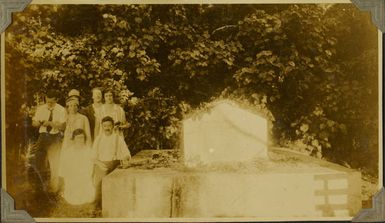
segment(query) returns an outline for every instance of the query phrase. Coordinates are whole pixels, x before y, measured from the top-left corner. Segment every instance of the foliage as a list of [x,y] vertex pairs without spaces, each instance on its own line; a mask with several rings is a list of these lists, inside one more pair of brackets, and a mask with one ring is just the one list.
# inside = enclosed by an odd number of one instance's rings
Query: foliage
[[[7,82],[18,88],[7,88],[7,97],[15,100],[7,100],[7,111],[14,111],[36,105],[36,100],[47,88],[54,88],[64,93],[73,88],[79,89],[84,97],[83,105],[90,103],[90,89],[97,86],[112,87],[120,98],[132,126],[126,133],[127,142],[133,150],[154,148],[164,149],[177,148],[179,141],[179,124],[185,114],[219,97],[240,98],[269,111],[273,118],[273,132],[277,145],[298,140],[305,144],[307,153],[357,168],[364,168],[376,175],[378,143],[377,46],[376,29],[370,23],[370,17],[348,4],[314,5],[96,5],[73,6],[69,5],[32,5],[15,17],[12,25],[6,32],[6,56]],[[23,115],[9,115],[9,125],[21,124]]]

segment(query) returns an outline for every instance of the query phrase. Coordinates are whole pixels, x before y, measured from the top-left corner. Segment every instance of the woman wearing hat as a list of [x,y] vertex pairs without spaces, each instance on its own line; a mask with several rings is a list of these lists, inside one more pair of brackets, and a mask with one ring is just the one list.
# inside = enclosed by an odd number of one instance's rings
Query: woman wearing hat
[[64,150],[72,140],[71,141],[72,134],[75,129],[83,129],[85,133],[87,139],[86,144],[91,147],[91,138],[89,121],[87,117],[83,115],[78,112],[79,108],[79,97],[75,96],[70,96],[66,101],[67,114],[66,127],[64,133],[63,144],[62,146]]
[[[90,128],[88,118],[78,112],[79,106],[79,95],[72,95],[67,98],[66,103],[67,115],[61,152],[60,157],[59,168],[58,172],[61,177],[65,176],[66,171],[67,167],[65,165],[69,162],[68,157],[70,157],[69,152],[70,154],[70,148],[72,148],[74,143],[73,136],[73,132],[77,129],[83,130],[85,137],[85,144],[87,147],[91,147],[91,143]],[[61,186],[63,186],[63,181],[61,181]]]

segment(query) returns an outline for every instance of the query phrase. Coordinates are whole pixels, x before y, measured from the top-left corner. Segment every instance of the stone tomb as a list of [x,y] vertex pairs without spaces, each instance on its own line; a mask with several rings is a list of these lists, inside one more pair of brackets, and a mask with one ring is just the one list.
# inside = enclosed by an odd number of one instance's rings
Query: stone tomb
[[102,192],[102,211],[103,217],[116,218],[167,218],[171,217],[194,218],[236,218],[243,217],[257,219],[270,219],[304,218],[339,217],[348,218],[356,215],[361,208],[361,174],[356,171],[313,158],[278,149],[270,149],[268,154],[271,160],[261,161],[257,164],[253,163],[219,169],[207,167],[184,168],[180,166],[167,165],[167,168],[161,168],[150,165],[156,153],[157,157],[168,151],[142,151],[133,157],[132,164],[133,166],[127,169],[117,169],[103,179]]
[[267,158],[268,130],[268,120],[259,114],[250,110],[243,109],[235,102],[228,100],[221,100],[210,104],[207,111],[201,111],[191,114],[182,122],[183,126],[182,128],[183,136],[182,140],[183,146],[184,163],[188,166],[194,166],[204,164],[230,162],[238,162],[247,161],[256,158]]
[[103,179],[102,186],[102,217],[119,218],[164,218],[171,217],[194,218],[235,218],[244,217],[256,219],[272,218],[277,219],[316,217],[350,217],[356,215],[361,208],[361,173],[356,171],[331,163],[292,152],[284,149],[268,148],[268,121],[255,113],[242,109],[231,101],[219,101],[211,105],[207,112],[199,112],[183,120],[183,145],[180,151],[150,150],[141,151],[132,158],[130,169],[117,169]]

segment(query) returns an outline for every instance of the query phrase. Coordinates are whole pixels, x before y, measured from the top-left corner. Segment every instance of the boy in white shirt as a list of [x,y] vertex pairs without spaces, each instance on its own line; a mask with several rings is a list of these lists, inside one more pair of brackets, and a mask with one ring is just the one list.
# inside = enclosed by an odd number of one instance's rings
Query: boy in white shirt
[[102,178],[112,172],[119,164],[121,162],[123,166],[127,164],[131,157],[130,153],[122,135],[114,130],[114,122],[112,117],[107,116],[102,119],[101,123],[102,133],[98,135],[95,139],[93,146],[94,160],[95,164],[94,171],[94,180],[96,188],[96,201],[99,202],[101,198],[101,188]]

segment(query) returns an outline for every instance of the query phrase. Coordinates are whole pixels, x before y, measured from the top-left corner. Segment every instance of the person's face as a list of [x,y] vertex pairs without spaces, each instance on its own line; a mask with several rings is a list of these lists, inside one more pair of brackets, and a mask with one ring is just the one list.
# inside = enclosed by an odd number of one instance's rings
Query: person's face
[[125,98],[123,97],[125,96],[120,96],[119,100],[120,102],[120,104],[125,104],[126,102]]
[[49,108],[53,108],[55,105],[57,101],[56,98],[50,98],[46,97],[46,103],[48,107]]
[[99,90],[93,90],[92,95],[93,100],[94,102],[98,102],[98,103],[102,101],[102,92]]
[[78,109],[78,108],[77,104],[73,103],[69,103],[67,107],[68,107],[68,111],[70,114],[74,114],[77,113]]
[[102,127],[106,135],[111,135],[113,131],[113,127],[114,127],[112,122],[108,121],[102,123]]
[[108,104],[113,104],[113,94],[110,92],[108,92],[104,94],[105,103]]
[[74,138],[74,140],[75,144],[79,145],[83,145],[85,142],[85,135],[83,134],[79,134],[81,135],[76,135]]

